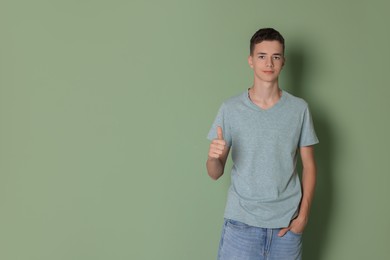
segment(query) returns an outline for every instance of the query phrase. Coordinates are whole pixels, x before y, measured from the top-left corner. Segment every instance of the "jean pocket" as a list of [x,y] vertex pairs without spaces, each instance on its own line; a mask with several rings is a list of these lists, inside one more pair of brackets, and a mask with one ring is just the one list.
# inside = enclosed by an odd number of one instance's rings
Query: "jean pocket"
[[295,236],[298,236],[300,237],[304,234],[302,233],[296,233],[290,230],[286,233],[289,233]]
[[252,227],[246,224],[235,220],[227,219],[226,222],[227,220],[227,225],[228,225],[234,228],[243,229],[250,228]]

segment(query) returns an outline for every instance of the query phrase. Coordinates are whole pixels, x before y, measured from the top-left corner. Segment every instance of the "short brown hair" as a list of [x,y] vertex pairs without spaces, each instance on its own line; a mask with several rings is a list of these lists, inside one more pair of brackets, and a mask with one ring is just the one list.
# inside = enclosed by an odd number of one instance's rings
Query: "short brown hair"
[[250,41],[250,55],[252,55],[256,44],[260,43],[264,41],[277,41],[281,43],[283,47],[283,54],[285,50],[285,45],[283,36],[276,30],[272,28],[262,28],[257,31],[252,37]]

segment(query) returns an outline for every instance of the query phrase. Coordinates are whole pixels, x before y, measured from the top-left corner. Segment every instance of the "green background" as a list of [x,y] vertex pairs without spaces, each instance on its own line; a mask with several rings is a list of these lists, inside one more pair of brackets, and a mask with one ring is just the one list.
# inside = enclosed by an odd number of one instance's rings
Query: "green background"
[[240,93],[252,84],[252,73],[246,61],[250,36],[260,27],[275,27],[285,36],[287,61],[281,80],[281,88],[306,99],[310,104],[320,142],[316,149],[319,171],[317,190],[310,221],[304,236],[304,260],[387,259],[390,254],[388,239],[390,212],[388,184],[390,180],[389,161],[389,58],[388,4],[383,1],[217,1],[202,0],[131,1],[54,1],[0,0],[0,260],[14,260],[187,259],[216,259],[227,189],[229,184],[229,171],[216,183],[207,176],[205,165],[209,143],[206,136],[219,106],[224,99]]

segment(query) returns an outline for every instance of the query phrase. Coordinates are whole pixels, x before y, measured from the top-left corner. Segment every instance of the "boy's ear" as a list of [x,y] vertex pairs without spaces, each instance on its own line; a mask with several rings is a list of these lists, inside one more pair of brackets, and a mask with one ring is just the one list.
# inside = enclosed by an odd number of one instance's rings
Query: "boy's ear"
[[287,58],[283,57],[282,70],[284,67],[285,62],[286,64],[286,59]]
[[251,68],[253,68],[253,58],[250,54],[248,57],[248,63]]

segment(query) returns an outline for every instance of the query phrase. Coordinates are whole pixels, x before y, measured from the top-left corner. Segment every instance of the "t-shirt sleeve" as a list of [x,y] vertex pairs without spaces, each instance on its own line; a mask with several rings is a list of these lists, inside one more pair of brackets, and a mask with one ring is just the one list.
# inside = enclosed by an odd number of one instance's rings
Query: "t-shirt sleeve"
[[232,141],[230,128],[229,125],[228,114],[226,110],[226,108],[224,104],[222,104],[212,125],[207,136],[207,137],[210,141],[217,138],[217,127],[220,126],[222,127],[223,135],[224,139],[229,147],[230,146],[232,145]]
[[306,107],[303,118],[303,120],[300,138],[299,143],[299,147],[301,147],[313,145],[319,143],[319,141],[315,132],[315,131],[311,114],[308,107]]

